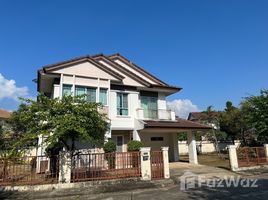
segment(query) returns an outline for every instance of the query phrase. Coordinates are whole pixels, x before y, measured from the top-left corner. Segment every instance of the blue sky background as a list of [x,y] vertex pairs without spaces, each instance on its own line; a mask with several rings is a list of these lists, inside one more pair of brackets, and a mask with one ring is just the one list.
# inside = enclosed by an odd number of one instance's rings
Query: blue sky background
[[[231,100],[237,105],[242,98],[250,94],[254,95],[259,93],[260,89],[268,87],[268,1],[240,0],[232,1],[224,0],[151,1],[147,0],[139,1],[89,1],[84,0],[62,1],[58,0],[52,1],[22,1],[0,0],[0,72],[2,76],[2,84],[12,79],[16,81],[16,87],[28,87],[28,92],[22,91],[16,92],[25,96],[36,96],[36,86],[32,81],[36,76],[36,71],[44,65],[87,54],[103,53],[108,54],[119,52],[134,62],[170,84],[183,87],[182,92],[169,97],[170,100],[179,99],[188,99],[201,110],[212,104],[217,109],[223,109],[227,100]],[[11,95],[5,95],[6,91],[1,87],[0,92],[0,108],[15,109],[17,105],[15,92]]]

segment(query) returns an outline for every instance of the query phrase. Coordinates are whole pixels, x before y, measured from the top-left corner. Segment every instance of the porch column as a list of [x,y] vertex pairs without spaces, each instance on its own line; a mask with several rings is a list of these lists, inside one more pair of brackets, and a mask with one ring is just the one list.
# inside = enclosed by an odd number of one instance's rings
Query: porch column
[[137,130],[133,130],[133,140],[140,141],[141,141],[139,134]]
[[195,135],[194,131],[190,131],[187,133],[188,147],[189,159],[189,163],[196,164],[198,164],[197,154],[196,145]]
[[174,162],[178,162],[179,160],[179,153],[178,144],[178,140],[177,133],[173,133],[172,135],[173,147]]

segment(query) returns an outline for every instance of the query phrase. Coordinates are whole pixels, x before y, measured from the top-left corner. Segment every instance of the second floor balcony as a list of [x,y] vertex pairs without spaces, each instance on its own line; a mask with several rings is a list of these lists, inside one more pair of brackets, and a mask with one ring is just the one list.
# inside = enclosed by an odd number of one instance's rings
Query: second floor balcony
[[138,108],[137,111],[137,117],[138,119],[147,120],[175,120],[175,112],[170,110],[160,109],[152,110],[154,109],[146,109]]

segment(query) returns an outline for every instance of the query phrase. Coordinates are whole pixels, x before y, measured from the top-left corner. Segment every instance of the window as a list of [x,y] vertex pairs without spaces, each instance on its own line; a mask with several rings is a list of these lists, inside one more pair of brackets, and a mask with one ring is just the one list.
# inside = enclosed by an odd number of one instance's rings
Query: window
[[95,88],[91,88],[80,86],[76,86],[75,89],[75,96],[79,96],[87,94],[86,95],[86,97],[85,97],[87,101],[92,102],[96,102],[96,90]]
[[140,97],[141,99],[141,107],[143,108],[144,112],[144,118],[155,119],[159,118],[158,117],[158,107],[157,102],[158,98],[156,97],[142,96]]
[[65,85],[64,83],[62,90],[62,96],[70,96],[72,93],[72,85]]
[[101,103],[104,105],[107,105],[107,89],[103,88],[100,88],[99,101]]
[[83,87],[77,86],[75,88],[75,96],[80,96],[85,94],[85,89],[87,88]]
[[124,93],[117,93],[117,115],[123,116],[127,116],[128,114],[128,94]]
[[112,141],[114,141],[116,145],[116,151],[119,152],[123,152],[123,136],[122,136],[116,135],[118,136],[112,136]]
[[96,102],[96,89],[94,88],[86,88],[87,90],[86,95],[87,93],[87,101],[92,102]]
[[163,141],[164,140],[163,137],[151,137],[151,141]]

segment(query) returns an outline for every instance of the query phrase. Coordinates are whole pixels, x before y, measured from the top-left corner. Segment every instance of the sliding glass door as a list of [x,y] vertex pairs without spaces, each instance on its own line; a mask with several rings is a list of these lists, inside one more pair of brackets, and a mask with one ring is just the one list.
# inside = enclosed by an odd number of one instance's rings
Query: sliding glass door
[[159,98],[155,97],[141,96],[141,106],[143,110],[144,114],[144,118],[149,119],[157,119],[158,117],[158,110],[157,99]]

